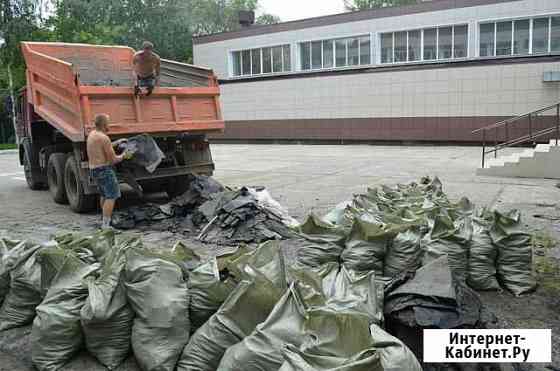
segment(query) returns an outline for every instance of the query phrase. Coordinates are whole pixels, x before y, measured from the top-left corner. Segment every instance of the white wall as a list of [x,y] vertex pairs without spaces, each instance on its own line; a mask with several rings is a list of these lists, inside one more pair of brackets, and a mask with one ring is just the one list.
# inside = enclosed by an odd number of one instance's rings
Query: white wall
[[560,83],[542,83],[544,71],[560,71],[560,61],[548,63],[510,64],[374,73],[283,79],[222,84],[222,101],[225,120],[266,120],[340,118],[450,116],[507,116],[524,113],[560,101]]
[[229,78],[229,55],[231,50],[237,50],[292,43],[292,65],[294,70],[298,65],[297,60],[297,43],[306,40],[335,38],[354,35],[371,34],[375,45],[373,57],[376,61],[379,51],[377,45],[377,33],[460,23],[470,23],[469,56],[476,56],[477,48],[477,24],[481,21],[505,18],[528,17],[546,14],[560,13],[560,0],[524,0],[480,6],[460,8],[441,11],[375,19],[313,28],[254,36],[204,44],[194,44],[194,60],[195,64],[212,68],[221,79]]

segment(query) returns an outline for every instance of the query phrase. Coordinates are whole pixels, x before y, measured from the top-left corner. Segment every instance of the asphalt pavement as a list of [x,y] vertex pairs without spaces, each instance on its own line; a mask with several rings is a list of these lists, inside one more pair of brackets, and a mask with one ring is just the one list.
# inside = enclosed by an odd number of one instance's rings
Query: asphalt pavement
[[[479,177],[474,174],[480,163],[480,147],[411,146],[327,145],[244,145],[216,144],[211,147],[216,167],[215,176],[218,181],[230,186],[265,186],[280,203],[287,207],[294,217],[301,219],[311,211],[321,214],[369,186],[414,181],[425,175],[439,176],[444,185],[444,190],[453,198],[468,197],[476,204],[505,207],[517,207],[526,213],[529,221],[532,214],[546,214],[558,202],[560,190],[555,188],[555,180]],[[92,229],[97,227],[99,216],[94,213],[83,215],[73,214],[66,205],[54,204],[48,191],[32,191],[27,188],[22,167],[18,163],[17,152],[0,152],[0,233],[7,233],[14,237],[33,236],[39,239],[45,238],[58,228],[71,228]],[[124,199],[120,201],[121,207],[139,202],[131,192],[124,192]],[[552,234],[560,237],[560,230],[550,224]],[[543,220],[534,220],[536,224],[541,225]]]

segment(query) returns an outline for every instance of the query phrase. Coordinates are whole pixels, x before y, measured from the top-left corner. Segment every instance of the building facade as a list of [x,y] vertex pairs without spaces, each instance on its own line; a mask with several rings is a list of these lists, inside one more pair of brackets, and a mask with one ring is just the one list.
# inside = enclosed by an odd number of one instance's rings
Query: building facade
[[248,140],[422,141],[475,142],[480,140],[472,130],[560,101],[560,82],[556,81],[560,70],[560,0],[431,0],[408,6],[356,12],[263,26],[253,26],[237,31],[194,38],[194,63],[214,69],[221,83],[223,112],[226,123],[225,139]]

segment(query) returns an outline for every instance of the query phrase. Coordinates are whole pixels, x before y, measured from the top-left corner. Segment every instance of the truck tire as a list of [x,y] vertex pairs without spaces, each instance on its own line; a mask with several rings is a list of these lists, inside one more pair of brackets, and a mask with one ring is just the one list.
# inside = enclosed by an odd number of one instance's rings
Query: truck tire
[[88,195],[86,194],[82,183],[80,179],[79,170],[76,160],[73,156],[68,156],[65,166],[64,179],[67,197],[71,209],[77,213],[85,213],[95,209],[96,203],[96,199],[95,195]]
[[31,145],[25,143],[23,147],[24,148],[23,159],[24,170],[25,176],[28,186],[32,190],[39,190],[44,189],[44,184],[39,180],[40,176],[37,171],[33,168],[33,155]]
[[185,176],[180,176],[168,179],[164,187],[164,188],[170,199],[172,199],[183,194],[188,190],[190,185],[191,179],[188,175],[183,175]]
[[65,167],[67,155],[63,153],[54,153],[49,156],[47,167],[47,178],[49,190],[55,202],[61,204],[67,204],[68,202],[66,192],[66,188],[64,180]]

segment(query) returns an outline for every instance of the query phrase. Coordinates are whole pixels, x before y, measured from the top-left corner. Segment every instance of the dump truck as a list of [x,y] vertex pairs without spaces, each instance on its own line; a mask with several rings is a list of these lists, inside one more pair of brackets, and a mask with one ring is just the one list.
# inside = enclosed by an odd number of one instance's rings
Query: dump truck
[[19,140],[19,160],[24,169],[28,186],[33,190],[49,188],[55,203],[68,203],[75,212],[88,212],[96,207],[97,187],[90,175],[86,147],[87,136],[94,128],[94,117],[98,114],[109,114],[111,121],[108,134],[112,141],[145,133],[152,136],[166,157],[152,174],[142,167],[126,166],[126,172],[120,165],[116,168],[119,181],[141,191],[166,191],[171,198],[188,189],[190,174],[212,175],[214,166],[207,137],[209,133],[222,132],[224,127],[219,98],[220,92],[215,74],[209,69],[162,59],[160,83],[150,96],[134,96],[132,66],[134,50],[130,47],[59,43],[22,42],[21,47],[26,64],[27,86],[21,90],[17,100],[17,132]]

